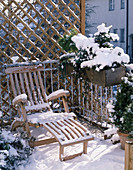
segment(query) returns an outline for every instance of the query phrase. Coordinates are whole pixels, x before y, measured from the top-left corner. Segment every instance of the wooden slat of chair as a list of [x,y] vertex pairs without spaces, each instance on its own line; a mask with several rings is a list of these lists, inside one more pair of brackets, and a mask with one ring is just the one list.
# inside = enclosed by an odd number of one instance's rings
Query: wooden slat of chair
[[[65,138],[69,140],[70,140],[70,138],[69,134],[66,133],[63,129],[57,128],[54,124],[54,123],[49,122],[47,125],[51,128],[56,132],[57,132],[61,135],[62,134],[64,134]],[[64,137],[63,139],[65,140]]]
[[32,105],[34,105],[33,98],[32,100],[32,95],[30,89],[28,80],[27,75],[27,73],[24,73],[25,82],[26,86],[29,99]]
[[37,94],[34,87],[33,79],[31,73],[31,72],[28,73],[29,75],[30,84],[32,91],[35,103],[36,104],[38,104],[37,98]]
[[38,76],[40,84],[40,85],[42,92],[43,98],[44,96],[44,101],[46,101],[46,93],[45,92],[43,83],[40,71],[37,71]]
[[15,87],[13,76],[14,75],[10,74],[10,78],[11,84],[13,91],[14,97],[18,96],[17,95],[17,93]]
[[[79,137],[78,133],[75,131],[75,129],[70,126],[67,122],[63,121],[61,121],[61,123],[70,128],[70,132],[73,136],[74,139],[75,137],[75,139]],[[58,123],[58,122],[57,121],[57,123]],[[60,125],[60,122],[59,123]]]
[[27,93],[25,91],[24,84],[24,80],[22,76],[22,73],[19,73],[20,84],[21,84],[22,93]]
[[41,93],[40,87],[38,82],[38,78],[37,77],[36,72],[33,72],[36,86],[37,88],[37,92],[39,100],[40,101],[42,102],[40,103],[44,103]]
[[15,79],[16,87],[18,93],[16,93],[20,95],[21,93],[19,84],[18,79],[18,77],[16,73],[13,75],[15,75]]
[[64,121],[71,125],[73,128],[74,126],[74,130],[76,134],[77,134],[79,138],[82,136],[84,136],[83,132],[80,131],[82,130],[78,128],[80,127],[75,126],[75,124],[74,123],[69,120],[71,119],[65,119]]
[[75,124],[85,132],[87,131],[87,129],[77,121],[75,121],[71,119],[69,120]]
[[65,135],[68,140],[69,140],[73,139],[71,135],[66,129],[66,127],[61,128],[56,122],[52,122],[52,123],[56,128],[61,130],[61,132]]
[[71,119],[67,120],[69,119],[66,119],[64,120],[73,126],[75,126],[75,128],[79,131],[82,136],[86,133],[83,133],[87,131],[85,129],[83,130],[79,125],[77,122],[78,121],[74,121]]
[[60,128],[64,126],[65,125],[67,129],[68,133],[70,133],[70,134],[74,140],[76,138],[79,137],[73,132],[71,127],[66,125],[64,122],[64,120],[63,122],[61,121],[57,121],[57,123],[60,127]]

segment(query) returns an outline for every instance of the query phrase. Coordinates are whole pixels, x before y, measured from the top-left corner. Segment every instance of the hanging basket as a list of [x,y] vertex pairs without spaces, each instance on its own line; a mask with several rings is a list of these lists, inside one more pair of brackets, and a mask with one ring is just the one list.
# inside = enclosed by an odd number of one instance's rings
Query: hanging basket
[[99,72],[95,70],[92,69],[88,70],[90,69],[86,69],[86,73],[89,80],[91,82],[100,86],[106,87],[109,86],[117,85],[121,83],[121,78],[125,76],[125,71],[126,71],[125,67],[121,66],[117,68],[116,67],[114,71],[111,69],[99,71]]

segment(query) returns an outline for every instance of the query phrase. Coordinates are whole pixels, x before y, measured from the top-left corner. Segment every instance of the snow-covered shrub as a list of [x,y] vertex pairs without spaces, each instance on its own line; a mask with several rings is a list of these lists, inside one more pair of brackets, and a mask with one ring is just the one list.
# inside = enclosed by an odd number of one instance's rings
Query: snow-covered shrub
[[28,146],[26,144],[25,140],[20,137],[19,135],[15,134],[13,135],[10,131],[2,129],[1,131],[0,129],[0,169],[5,170],[15,170],[17,166],[18,166],[25,162],[23,161],[28,161],[28,157],[31,155],[32,151],[32,149]]
[[110,111],[111,111],[111,118],[114,118],[112,119],[111,119],[113,124],[117,127],[120,132],[130,134],[133,138],[133,96],[133,74],[131,73],[126,76],[128,77],[124,77],[122,80],[121,85],[119,91],[118,91],[116,96],[116,100]]
[[[63,42],[65,38],[65,44],[64,42],[63,47],[61,43],[60,45],[62,46],[65,51],[64,45],[65,46],[67,47],[68,49],[70,45],[74,43],[77,49],[77,50],[74,51],[74,50],[71,52],[75,52],[75,54],[73,57],[69,57],[72,56],[69,54],[64,56],[64,59],[68,60],[73,64],[74,68],[74,73],[75,71],[78,72],[84,68],[84,67],[96,69],[98,71],[105,69],[119,67],[119,66],[129,62],[129,56],[126,54],[125,54],[123,49],[119,47],[117,47],[113,48],[113,44],[111,44],[111,41],[119,40],[118,34],[110,33],[110,28],[113,26],[106,27],[105,24],[102,24],[97,27],[98,31],[98,32],[95,33],[93,37],[89,37],[89,38],[85,36],[80,33],[71,37],[71,42],[70,40],[70,36],[67,36],[63,38],[62,39]],[[68,46],[67,41],[66,37],[69,37],[69,44]],[[66,49],[70,52],[71,51],[71,47],[70,50]],[[63,63],[63,61],[65,60],[61,60],[61,63]],[[63,65],[62,68],[63,70]],[[62,55],[61,58],[62,59]]]

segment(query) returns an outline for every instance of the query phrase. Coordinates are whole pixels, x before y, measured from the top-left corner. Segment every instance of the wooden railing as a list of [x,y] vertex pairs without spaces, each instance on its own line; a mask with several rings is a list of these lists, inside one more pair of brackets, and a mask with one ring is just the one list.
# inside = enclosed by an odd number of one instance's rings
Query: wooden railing
[[[115,96],[116,88],[114,92],[114,87],[107,87],[103,88],[100,86],[94,85],[91,83],[89,84],[90,88],[86,89],[86,94],[85,91],[84,87],[85,81],[83,80],[75,79],[75,77],[71,76],[66,76],[62,75],[59,69],[59,61],[57,60],[46,60],[48,61],[40,62],[22,63],[10,65],[5,66],[7,67],[14,66],[28,65],[39,64],[39,63],[44,65],[44,84],[46,91],[47,95],[52,92],[59,89],[66,89],[70,91],[70,97],[68,97],[68,103],[70,110],[85,118],[89,119],[88,120],[101,123],[101,124],[107,122],[109,119],[109,115],[106,106],[108,102],[111,98]],[[2,94],[0,97],[0,110],[4,116],[0,119],[5,119],[4,115],[5,116],[7,116],[9,120],[13,118],[16,113],[16,111],[13,105],[12,106],[12,101],[13,97],[11,92],[10,91],[9,77],[3,78],[3,75],[0,75],[0,93]],[[58,111],[62,111],[61,109],[63,108],[61,104],[62,102],[59,100],[52,103],[53,109],[53,110]],[[57,107],[56,103],[59,103],[60,105],[61,106]],[[4,66],[3,68],[3,73],[4,71]]]

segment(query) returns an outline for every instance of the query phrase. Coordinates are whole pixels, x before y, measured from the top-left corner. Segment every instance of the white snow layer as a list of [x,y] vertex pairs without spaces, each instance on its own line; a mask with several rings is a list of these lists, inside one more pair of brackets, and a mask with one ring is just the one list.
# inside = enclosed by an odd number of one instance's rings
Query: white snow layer
[[106,137],[112,136],[110,135],[116,134],[118,129],[116,128],[110,128],[112,129],[108,129],[104,131],[104,134],[108,136]]
[[114,107],[112,99],[106,106],[107,110],[108,108],[109,113],[114,112],[115,112]]
[[21,94],[17,96],[13,99],[12,103],[13,101],[13,104],[22,99],[23,100],[27,100],[27,95],[25,94]]
[[[88,145],[87,154],[82,154],[82,156],[79,156],[71,160],[66,161],[62,162],[59,161],[59,147],[58,143],[51,144],[49,145],[45,145],[40,147],[36,147],[33,154],[31,155],[30,159],[26,165],[21,165],[19,166],[19,170],[31,169],[34,170],[83,170],[120,170],[124,169],[124,150],[120,149],[120,143],[115,145],[111,145],[113,144],[107,140],[107,141],[102,140],[99,138],[95,137],[95,140],[91,141],[88,142]],[[73,145],[65,148],[65,155],[70,155],[79,152],[81,152],[83,148],[83,144],[76,144],[78,145]]]
[[43,123],[41,124],[48,122],[54,121],[56,120],[60,120],[65,118],[69,118],[76,117],[76,116],[73,112],[69,113],[64,112],[66,113],[54,113],[50,111],[47,112],[37,113],[29,115],[28,116],[28,121],[32,122],[33,123],[41,123],[39,124]]
[[49,108],[49,104],[47,103],[42,103],[44,104],[40,104],[29,106],[25,106],[26,111],[29,112],[27,111],[37,110],[35,111],[40,110],[44,109]]
[[8,146],[10,146],[9,153],[10,156],[18,156],[17,150],[10,145]]
[[[129,61],[129,57],[128,55],[124,53],[123,49],[119,48],[121,47],[116,47],[113,49],[101,48],[101,49],[99,48],[96,52],[96,57],[94,57],[94,59],[81,63],[81,68],[85,67],[89,67],[92,68],[92,66],[99,65],[100,65],[99,70],[102,70],[105,66],[109,66],[111,67],[114,62],[120,63],[120,64],[124,63],[128,63]],[[121,53],[121,55],[117,55],[119,54]]]
[[48,100],[49,99],[53,97],[55,97],[59,95],[64,93],[65,95],[65,93],[68,94],[69,94],[69,91],[67,90],[61,89],[53,92],[49,95],[48,95],[46,99]]
[[[129,56],[126,54],[125,54],[123,49],[119,47],[115,47],[114,50],[111,46],[111,48],[99,48],[99,44],[95,43],[95,42],[94,38],[90,37],[88,38],[80,33],[71,38],[71,39],[75,44],[78,49],[82,49],[87,51],[89,55],[89,51],[91,47],[93,53],[97,55],[92,59],[91,55],[89,60],[81,63],[81,68],[86,67],[92,68],[94,66],[100,65],[99,69],[98,67],[97,70],[97,71],[102,70],[105,66],[109,66],[111,67],[114,62],[121,63],[119,64],[125,63],[129,63]],[[118,35],[113,33],[109,33],[109,29],[113,26],[105,27],[105,24],[102,24],[97,27],[98,28],[98,32],[94,34],[99,36],[100,32],[104,32],[108,34],[105,36],[109,36],[110,39],[110,37],[114,40],[119,40],[119,39]],[[110,45],[114,46],[111,44],[110,44]]]
[[6,142],[11,143],[15,140],[15,137],[10,133],[12,132],[8,131],[3,130],[2,132],[2,136],[5,140]]
[[112,143],[114,143],[121,140],[120,139],[120,138],[118,134],[114,134],[111,139]]

